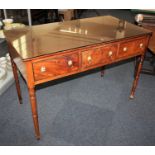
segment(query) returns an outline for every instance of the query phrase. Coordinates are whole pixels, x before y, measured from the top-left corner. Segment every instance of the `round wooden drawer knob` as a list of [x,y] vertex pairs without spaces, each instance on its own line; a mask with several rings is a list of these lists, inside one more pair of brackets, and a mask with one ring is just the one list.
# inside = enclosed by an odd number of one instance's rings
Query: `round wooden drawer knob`
[[108,55],[111,57],[113,55],[113,51],[109,51]]
[[44,66],[43,65],[40,69],[40,71],[43,72],[41,73],[46,72],[46,67]]
[[124,47],[123,50],[125,52],[129,49],[126,47]]
[[140,43],[139,47],[140,45],[140,48],[143,48],[144,44],[142,43]]
[[68,61],[68,65],[70,68],[73,64],[73,61],[71,60]]
[[92,58],[91,56],[88,56],[87,60],[89,61],[87,62],[91,62]]

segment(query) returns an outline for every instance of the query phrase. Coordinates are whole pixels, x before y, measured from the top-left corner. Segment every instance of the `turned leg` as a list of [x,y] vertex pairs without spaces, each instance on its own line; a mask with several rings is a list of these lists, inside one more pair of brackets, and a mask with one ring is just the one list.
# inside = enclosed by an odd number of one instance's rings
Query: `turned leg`
[[104,72],[105,68],[103,65],[101,68],[101,77],[105,76],[104,75]]
[[35,90],[36,89],[32,88],[27,89],[29,90],[30,101],[32,113],[33,120],[35,132],[36,137],[39,141],[40,137],[39,125],[38,118],[37,106],[36,97]]
[[144,59],[144,55],[141,55],[139,63],[137,67],[137,69],[135,77],[131,91],[130,98],[131,99],[133,99],[134,98],[135,90],[137,86],[140,74],[142,67],[142,66]]
[[17,91],[19,102],[21,105],[22,103],[22,99],[20,87],[18,76],[17,68],[15,63],[11,60],[13,72],[14,77]]
[[140,62],[140,58],[142,57],[139,56],[137,57],[135,57],[135,61],[134,64],[135,68],[134,73],[134,78],[136,78],[136,74],[138,70],[138,66]]

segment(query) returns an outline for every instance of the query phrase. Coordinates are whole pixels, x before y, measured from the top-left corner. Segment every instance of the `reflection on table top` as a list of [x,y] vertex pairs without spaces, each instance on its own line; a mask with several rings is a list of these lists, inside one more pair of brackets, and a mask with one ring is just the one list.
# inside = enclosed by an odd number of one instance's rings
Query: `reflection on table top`
[[122,20],[116,18],[111,16],[101,16],[99,17],[87,18],[63,22],[53,23],[29,27],[21,28],[5,31],[5,35],[7,39],[14,47],[20,55],[22,59],[27,59],[47,54],[80,47],[90,45],[97,43],[101,43],[114,40],[128,38],[128,37],[139,36],[145,34],[150,33],[150,31],[139,27]]

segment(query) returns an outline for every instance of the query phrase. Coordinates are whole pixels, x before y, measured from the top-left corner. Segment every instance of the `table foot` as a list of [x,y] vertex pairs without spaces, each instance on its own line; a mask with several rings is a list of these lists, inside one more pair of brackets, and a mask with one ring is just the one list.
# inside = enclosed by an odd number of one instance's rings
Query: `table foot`
[[23,103],[22,99],[19,99],[19,103],[22,104],[23,104]]
[[104,75],[105,66],[104,68],[104,66],[102,67],[101,68],[101,77],[105,76]]
[[36,139],[39,140],[40,140],[40,136],[36,136]]
[[130,95],[129,99],[130,97],[130,99],[134,99],[134,95]]

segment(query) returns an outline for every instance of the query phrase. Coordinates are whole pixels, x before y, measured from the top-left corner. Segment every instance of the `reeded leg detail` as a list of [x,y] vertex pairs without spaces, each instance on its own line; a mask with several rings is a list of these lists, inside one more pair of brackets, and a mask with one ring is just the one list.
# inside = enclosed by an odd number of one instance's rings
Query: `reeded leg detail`
[[21,103],[22,105],[22,99],[20,86],[19,82],[17,69],[16,64],[12,61],[11,60],[13,71],[13,73],[15,81],[17,92],[20,105]]
[[34,126],[36,138],[39,140],[40,138],[39,124],[38,120],[38,116],[37,107],[36,98],[35,89],[33,88],[29,88],[30,103],[31,105],[32,114]]
[[130,99],[133,99],[134,98],[135,90],[137,86],[140,74],[142,67],[142,65],[144,60],[144,56],[143,54],[140,58],[139,64],[138,64],[135,77],[132,87],[130,97]]

